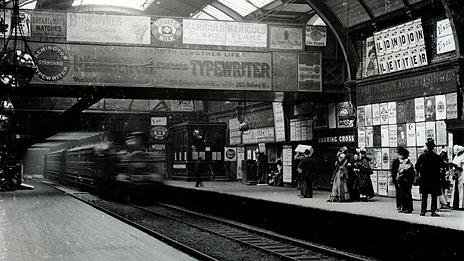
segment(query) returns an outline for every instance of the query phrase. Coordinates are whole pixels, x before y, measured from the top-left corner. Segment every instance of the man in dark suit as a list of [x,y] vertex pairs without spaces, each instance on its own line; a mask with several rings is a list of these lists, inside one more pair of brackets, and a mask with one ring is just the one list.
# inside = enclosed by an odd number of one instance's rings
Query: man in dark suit
[[301,191],[301,197],[308,198],[312,198],[313,194],[312,186],[312,182],[316,167],[316,161],[311,157],[314,151],[312,147],[310,145],[308,150],[307,148],[304,153],[304,157],[300,162],[298,169],[302,178],[301,177],[302,184],[300,185]]
[[433,150],[435,146],[434,139],[432,138],[428,138],[426,144],[427,149],[424,153],[420,155],[415,166],[416,170],[420,173],[419,187],[419,191],[422,195],[421,210],[420,216],[425,216],[427,206],[428,196],[430,194],[432,199],[431,202],[431,216],[440,216],[436,213],[437,209],[437,198],[441,195],[440,178],[440,173],[441,159]]

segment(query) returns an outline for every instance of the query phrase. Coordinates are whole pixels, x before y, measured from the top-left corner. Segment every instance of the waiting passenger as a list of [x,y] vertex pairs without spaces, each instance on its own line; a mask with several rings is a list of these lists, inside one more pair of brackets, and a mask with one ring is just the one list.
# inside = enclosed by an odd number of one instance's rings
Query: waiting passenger
[[277,186],[281,187],[284,185],[283,182],[283,164],[281,160],[279,160],[281,159],[277,160],[276,171],[272,171],[270,175],[271,175],[269,180],[268,184],[272,186]]
[[366,149],[362,148],[360,150],[360,157],[359,162],[357,167],[359,171],[358,182],[358,195],[360,195],[362,200],[366,200],[374,197],[374,192],[370,175],[374,173],[373,172],[371,168],[370,163],[371,159],[367,157]]
[[304,155],[305,157],[301,160],[299,165],[298,168],[299,172],[302,177],[301,179],[302,183],[300,185],[301,191],[301,195],[299,196],[306,198],[312,198],[313,194],[312,185],[312,181],[314,177],[316,169],[316,161],[311,157],[314,152],[314,150],[311,145],[308,147],[310,148],[305,150]]
[[455,145],[453,148],[455,154],[456,154],[451,164],[451,168],[453,175],[452,177],[453,181],[452,197],[451,200],[452,204],[451,205],[453,209],[457,209],[464,208],[464,176],[463,172],[464,160],[464,146]]
[[402,209],[398,211],[406,214],[412,213],[413,209],[413,204],[412,195],[411,191],[415,175],[414,167],[409,158],[409,151],[404,148],[399,155],[399,163],[398,170],[396,178],[396,182],[399,188],[400,194],[400,198]]
[[346,154],[341,152],[337,153],[337,160],[335,164],[335,170],[331,180],[332,186],[332,190],[328,202],[344,202],[350,200],[350,195],[348,191],[347,181],[348,175],[348,162],[346,158]]

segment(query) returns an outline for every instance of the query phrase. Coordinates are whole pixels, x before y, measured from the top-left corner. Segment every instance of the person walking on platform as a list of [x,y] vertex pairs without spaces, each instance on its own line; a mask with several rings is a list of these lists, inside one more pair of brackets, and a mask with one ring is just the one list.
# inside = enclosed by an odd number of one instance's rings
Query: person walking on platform
[[412,189],[415,173],[414,167],[409,158],[409,151],[405,149],[399,155],[399,164],[396,178],[396,182],[400,192],[400,198],[402,209],[398,212],[407,213],[412,213],[413,209],[413,202],[411,190]]
[[348,175],[348,162],[346,158],[346,154],[338,151],[337,156],[337,160],[335,164],[335,170],[333,175],[331,179],[332,187],[331,193],[329,199],[326,201],[331,202],[344,202],[350,200],[350,195],[348,191],[347,181]]
[[[395,189],[396,206],[398,211],[402,211],[403,207],[402,208],[401,193],[401,189],[398,185],[397,179],[398,171],[400,163],[400,159],[399,158],[395,158],[392,162],[391,171],[391,176]],[[400,155],[405,154],[407,150],[404,147],[401,146],[397,147],[397,151],[398,155]]]
[[373,172],[370,165],[370,158],[368,158],[366,154],[367,154],[365,149],[361,147],[360,152],[360,159],[358,165],[359,172],[358,179],[359,184],[358,187],[358,194],[360,194],[361,195],[363,200],[366,200],[374,197],[374,192],[370,175],[374,173]]
[[301,179],[302,183],[300,184],[301,190],[301,197],[308,198],[312,198],[313,195],[312,184],[313,177],[315,173],[316,165],[316,161],[311,157],[314,152],[314,150],[311,145],[310,147],[304,151],[304,157],[300,162],[299,166],[298,167],[299,172],[302,178]]
[[455,154],[456,154],[451,164],[451,170],[453,175],[452,177],[453,187],[452,192],[451,205],[453,209],[460,209],[464,208],[464,175],[463,171],[464,161],[464,147],[456,144],[453,148]]
[[431,196],[431,216],[440,216],[436,213],[437,209],[437,198],[441,195],[440,178],[440,171],[441,161],[440,157],[434,152],[435,144],[433,138],[428,138],[426,143],[427,151],[421,154],[418,159],[415,166],[417,171],[420,175],[419,184],[419,191],[422,195],[421,210],[420,216],[424,216],[426,213],[428,197],[429,193]]

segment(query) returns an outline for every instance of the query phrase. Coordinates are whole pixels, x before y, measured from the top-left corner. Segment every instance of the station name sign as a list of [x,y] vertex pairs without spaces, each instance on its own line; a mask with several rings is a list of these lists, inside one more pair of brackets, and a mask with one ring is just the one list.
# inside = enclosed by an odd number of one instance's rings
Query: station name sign
[[319,143],[352,143],[356,142],[355,135],[342,135],[338,136],[335,136],[319,137],[318,140]]

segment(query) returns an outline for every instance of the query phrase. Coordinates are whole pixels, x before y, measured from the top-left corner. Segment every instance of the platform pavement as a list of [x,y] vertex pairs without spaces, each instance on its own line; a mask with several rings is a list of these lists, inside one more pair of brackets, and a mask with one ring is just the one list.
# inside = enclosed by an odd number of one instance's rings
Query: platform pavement
[[0,261],[61,260],[103,260],[161,260],[195,260],[195,259],[124,223],[91,207],[84,203],[60,191],[39,182],[29,181],[27,182],[35,186],[34,190],[28,190],[8,192],[0,192]]
[[[301,198],[298,196],[299,192],[296,188],[286,187],[279,187],[264,185],[248,185],[238,182],[207,181],[203,182],[203,186],[199,188],[194,188],[195,182],[169,180],[164,183],[169,186],[180,187],[195,190],[209,191],[214,192],[238,196],[287,204],[346,213],[361,215],[408,222],[464,231],[464,211],[460,210],[444,209],[439,210],[440,217],[431,217],[429,212],[424,216],[419,216],[420,210],[420,201],[414,201],[414,210],[412,214],[398,213],[396,209],[395,198],[379,196],[377,196],[367,202],[346,202],[342,203],[334,202],[327,202],[330,192],[318,190],[314,191],[313,198]],[[428,208],[430,211],[430,198]]]

